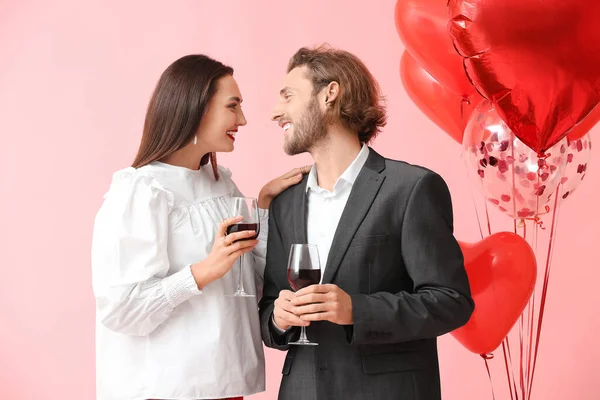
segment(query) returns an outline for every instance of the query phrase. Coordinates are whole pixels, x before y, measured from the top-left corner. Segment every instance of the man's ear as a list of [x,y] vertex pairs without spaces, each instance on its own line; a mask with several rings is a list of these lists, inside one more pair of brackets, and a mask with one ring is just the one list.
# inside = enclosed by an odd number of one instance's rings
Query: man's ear
[[325,104],[327,107],[328,105],[336,100],[339,94],[339,86],[338,82],[334,81],[331,81],[325,89]]

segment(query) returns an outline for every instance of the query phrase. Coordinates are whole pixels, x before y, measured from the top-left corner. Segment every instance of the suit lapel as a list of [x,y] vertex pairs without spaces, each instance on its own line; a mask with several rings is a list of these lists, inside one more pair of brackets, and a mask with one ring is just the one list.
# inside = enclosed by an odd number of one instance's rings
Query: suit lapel
[[323,278],[322,284],[331,283],[352,240],[355,234],[370,208],[386,176],[379,173],[385,169],[385,159],[378,154],[374,150],[370,149],[370,154],[365,164],[354,183],[346,205],[341,217],[333,240]]

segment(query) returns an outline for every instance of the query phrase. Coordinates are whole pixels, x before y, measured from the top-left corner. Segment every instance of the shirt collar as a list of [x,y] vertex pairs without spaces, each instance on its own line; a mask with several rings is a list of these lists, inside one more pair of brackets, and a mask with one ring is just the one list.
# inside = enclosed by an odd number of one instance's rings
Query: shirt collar
[[[342,184],[345,183],[353,185],[359,174],[366,162],[369,155],[369,149],[367,145],[363,144],[361,149],[357,156],[353,161],[338,179],[334,186],[333,191],[335,192],[338,187]],[[307,179],[306,191],[311,190],[317,192],[321,192],[326,190],[319,187],[317,181],[317,170],[315,165],[313,165]]]

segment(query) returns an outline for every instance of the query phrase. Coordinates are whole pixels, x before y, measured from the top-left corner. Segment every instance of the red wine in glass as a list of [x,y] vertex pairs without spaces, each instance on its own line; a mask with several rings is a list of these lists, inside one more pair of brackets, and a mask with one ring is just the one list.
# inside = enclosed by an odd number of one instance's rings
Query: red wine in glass
[[[318,250],[317,246],[313,244],[292,244],[288,264],[288,282],[291,288],[295,291],[314,284],[319,284],[321,279],[321,271]],[[290,345],[317,345],[317,343],[308,340],[306,334],[306,329],[302,325],[300,338],[294,342],[289,342]]]
[[321,270],[309,269],[301,269],[297,271],[292,270],[288,270],[288,282],[294,291],[297,291],[305,287],[315,284],[319,284],[321,277]]
[[255,231],[255,235],[245,240],[253,240],[257,238],[259,234],[259,224],[257,223],[240,223],[238,224],[234,224],[227,227],[227,234],[230,235],[228,234],[244,231],[248,231],[252,230]]

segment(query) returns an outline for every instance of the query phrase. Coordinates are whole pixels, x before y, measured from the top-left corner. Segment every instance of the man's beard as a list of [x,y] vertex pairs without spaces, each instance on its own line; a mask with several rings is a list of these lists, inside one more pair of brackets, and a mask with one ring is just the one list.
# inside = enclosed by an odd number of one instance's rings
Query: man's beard
[[293,132],[284,143],[284,151],[289,155],[295,155],[307,152],[319,141],[326,137],[327,131],[327,125],[324,120],[324,114],[319,108],[316,96],[311,99],[311,100],[302,118],[297,123],[293,123]]

